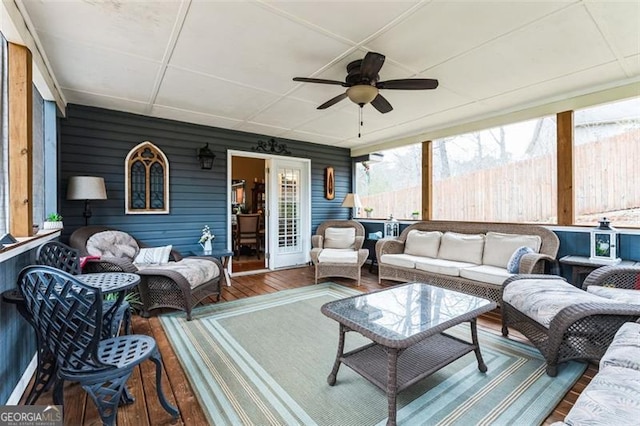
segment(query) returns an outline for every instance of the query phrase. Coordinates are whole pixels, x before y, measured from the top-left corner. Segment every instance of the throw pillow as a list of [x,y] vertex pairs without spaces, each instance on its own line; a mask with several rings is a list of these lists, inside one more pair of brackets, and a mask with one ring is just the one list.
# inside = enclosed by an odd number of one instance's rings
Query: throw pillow
[[482,263],[488,265],[504,268],[507,268],[508,262],[514,251],[523,246],[531,247],[537,254],[541,245],[541,237],[537,235],[528,235],[501,233],[489,231],[486,235],[486,239]]
[[526,254],[531,253],[536,253],[531,247],[523,246],[516,249],[511,256],[507,264],[507,271],[510,273],[515,274],[519,272],[519,266],[521,258]]
[[95,256],[122,258],[126,258],[132,261],[138,253],[139,247],[135,239],[125,232],[113,230],[97,232],[87,240],[86,249],[89,254]]
[[450,232],[445,232],[441,239],[441,243],[438,253],[438,258],[443,259],[478,264],[482,264],[482,258],[484,247],[485,235],[481,234],[465,234]]
[[168,245],[168,246],[152,248],[141,248],[133,263],[138,264],[165,264],[168,262],[171,250],[172,250],[172,245]]
[[355,228],[349,227],[339,228],[341,227],[329,227],[325,229],[323,248],[345,249],[349,248],[353,249],[355,246],[355,240],[356,232]]
[[441,239],[442,233],[438,231],[429,231],[411,230],[408,234],[406,239],[404,253],[419,256],[435,258],[437,257]]

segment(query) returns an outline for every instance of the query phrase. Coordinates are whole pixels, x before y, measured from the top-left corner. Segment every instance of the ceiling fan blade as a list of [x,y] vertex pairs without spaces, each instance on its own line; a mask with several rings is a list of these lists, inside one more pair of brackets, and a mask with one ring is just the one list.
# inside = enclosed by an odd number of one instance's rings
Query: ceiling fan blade
[[413,90],[434,89],[438,87],[438,80],[434,79],[398,79],[396,80],[389,80],[376,83],[376,88],[383,89]]
[[347,96],[346,92],[345,92],[329,100],[316,108],[319,109],[325,109],[333,105],[346,98]]
[[296,77],[292,80],[299,82],[315,83],[324,84],[339,85],[345,87],[347,87],[346,83],[334,80],[320,79],[314,78]]
[[360,75],[362,80],[377,81],[378,77],[378,73],[383,65],[385,60],[385,56],[381,54],[373,52],[368,52],[365,56],[360,66]]
[[372,106],[382,113],[386,113],[391,111],[394,109],[393,108],[389,102],[382,95],[378,94],[373,100],[371,103]]

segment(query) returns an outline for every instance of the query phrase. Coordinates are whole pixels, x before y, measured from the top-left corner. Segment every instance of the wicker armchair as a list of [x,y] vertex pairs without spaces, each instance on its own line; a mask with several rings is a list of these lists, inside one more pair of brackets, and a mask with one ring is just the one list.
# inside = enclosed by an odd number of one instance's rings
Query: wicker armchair
[[556,376],[558,364],[573,359],[578,359],[598,361],[602,357],[619,328],[626,322],[636,321],[640,316],[640,267],[608,266],[593,271],[583,283],[583,290],[577,288],[568,283],[561,277],[549,275],[517,275],[506,280],[502,292],[502,335],[507,336],[509,327],[521,332],[540,350],[547,362],[547,375]]
[[[138,267],[133,262],[132,258],[103,256],[98,259],[88,261],[85,265],[84,272],[130,272],[139,274],[141,278],[139,289],[143,307],[142,316],[149,317],[149,311],[160,308],[173,308],[185,311],[188,320],[192,320],[191,313],[193,307],[207,297],[212,296],[220,297],[220,280],[223,275],[223,267],[219,260],[211,257],[202,257],[192,256],[184,258],[177,250],[171,250],[169,263],[147,268]],[[73,232],[70,238],[70,245],[79,250],[82,256],[90,255],[87,249],[87,243],[91,237],[104,231],[118,231],[111,228],[100,226],[84,226]],[[217,271],[212,277],[202,282],[193,284],[189,281],[187,271],[196,267],[203,262],[213,262],[216,266]],[[145,244],[130,236],[136,253],[142,248],[147,248]]]
[[312,236],[312,248],[310,256],[315,267],[315,284],[319,278],[336,276],[355,279],[360,286],[361,271],[370,251],[362,248],[364,241],[365,229],[358,221],[347,220],[349,221],[327,221],[318,226],[316,234]]

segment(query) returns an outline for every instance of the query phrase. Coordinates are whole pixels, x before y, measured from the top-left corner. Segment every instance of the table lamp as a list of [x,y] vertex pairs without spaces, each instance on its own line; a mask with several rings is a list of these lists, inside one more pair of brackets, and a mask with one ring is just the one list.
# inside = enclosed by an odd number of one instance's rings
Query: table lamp
[[358,195],[353,193],[348,193],[345,197],[342,203],[342,207],[346,207],[350,208],[349,215],[349,220],[352,220],[354,216],[353,215],[353,210],[350,209],[359,209],[362,205],[361,203]]
[[104,178],[100,177],[86,176],[73,176],[69,178],[67,193],[67,200],[85,200],[85,205],[83,215],[85,219],[85,226],[88,225],[88,220],[92,215],[92,213],[89,201],[92,200],[103,200],[107,199]]

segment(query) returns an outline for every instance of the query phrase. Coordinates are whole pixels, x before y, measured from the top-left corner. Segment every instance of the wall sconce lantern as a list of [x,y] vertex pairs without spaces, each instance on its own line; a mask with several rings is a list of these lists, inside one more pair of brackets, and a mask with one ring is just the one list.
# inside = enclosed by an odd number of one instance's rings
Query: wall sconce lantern
[[599,221],[599,225],[590,231],[590,260],[608,264],[616,264],[622,260],[617,257],[617,233],[615,228],[611,227],[608,218],[604,218]]
[[201,169],[208,170],[212,169],[213,163],[216,156],[208,147],[208,142],[206,145],[198,150],[198,154],[197,156],[199,160]]
[[400,232],[399,222],[391,215],[389,219],[389,220],[384,222],[384,238],[392,237],[396,237],[399,236]]

